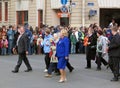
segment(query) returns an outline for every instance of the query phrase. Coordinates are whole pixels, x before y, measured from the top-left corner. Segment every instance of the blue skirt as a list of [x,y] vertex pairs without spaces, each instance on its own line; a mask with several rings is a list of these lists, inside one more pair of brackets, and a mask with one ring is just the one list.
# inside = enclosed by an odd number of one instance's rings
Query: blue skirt
[[60,69],[65,69],[67,63],[67,59],[66,61],[65,57],[58,57],[58,61],[57,68]]

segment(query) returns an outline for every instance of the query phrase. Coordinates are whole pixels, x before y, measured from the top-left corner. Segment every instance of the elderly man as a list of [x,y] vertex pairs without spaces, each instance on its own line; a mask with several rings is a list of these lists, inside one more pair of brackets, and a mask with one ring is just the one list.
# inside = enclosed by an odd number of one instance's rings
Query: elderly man
[[[20,26],[18,29],[18,30],[20,34],[17,40],[17,43],[15,47],[17,46],[18,47],[18,51],[19,57],[17,64],[15,67],[15,69],[11,72],[15,73],[18,73],[20,67],[22,63],[22,59],[27,67],[27,71],[26,69],[25,72],[33,71],[32,70],[31,64],[30,66],[27,56],[26,58],[26,54],[28,54],[28,37],[25,32],[24,26]],[[15,49],[14,47],[13,50]]]

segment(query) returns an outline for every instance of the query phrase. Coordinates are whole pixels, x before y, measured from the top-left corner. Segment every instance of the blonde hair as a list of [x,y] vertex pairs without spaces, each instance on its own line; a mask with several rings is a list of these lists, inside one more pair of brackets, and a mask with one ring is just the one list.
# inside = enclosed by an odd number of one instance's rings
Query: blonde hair
[[68,36],[68,34],[67,30],[63,29],[59,32],[64,36]]

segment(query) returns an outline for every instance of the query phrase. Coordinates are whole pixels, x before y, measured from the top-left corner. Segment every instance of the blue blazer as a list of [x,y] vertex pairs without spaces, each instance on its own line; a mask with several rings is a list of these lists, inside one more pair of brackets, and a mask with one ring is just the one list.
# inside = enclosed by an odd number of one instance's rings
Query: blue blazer
[[68,38],[69,37],[64,37],[63,40],[61,37],[57,44],[56,51],[56,57],[68,57],[69,55],[69,48],[70,44],[69,46],[70,42]]

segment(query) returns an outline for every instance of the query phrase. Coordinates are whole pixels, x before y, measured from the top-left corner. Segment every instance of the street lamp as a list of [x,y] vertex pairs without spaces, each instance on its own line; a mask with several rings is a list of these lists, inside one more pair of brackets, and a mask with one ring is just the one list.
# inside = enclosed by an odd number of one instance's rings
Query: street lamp
[[69,0],[69,12],[71,16],[72,13],[72,0]]
[[71,24],[71,20],[72,10],[72,0],[69,0],[69,15],[70,13],[69,22],[69,26]]
[[84,28],[85,24],[85,0],[82,0],[82,25]]

